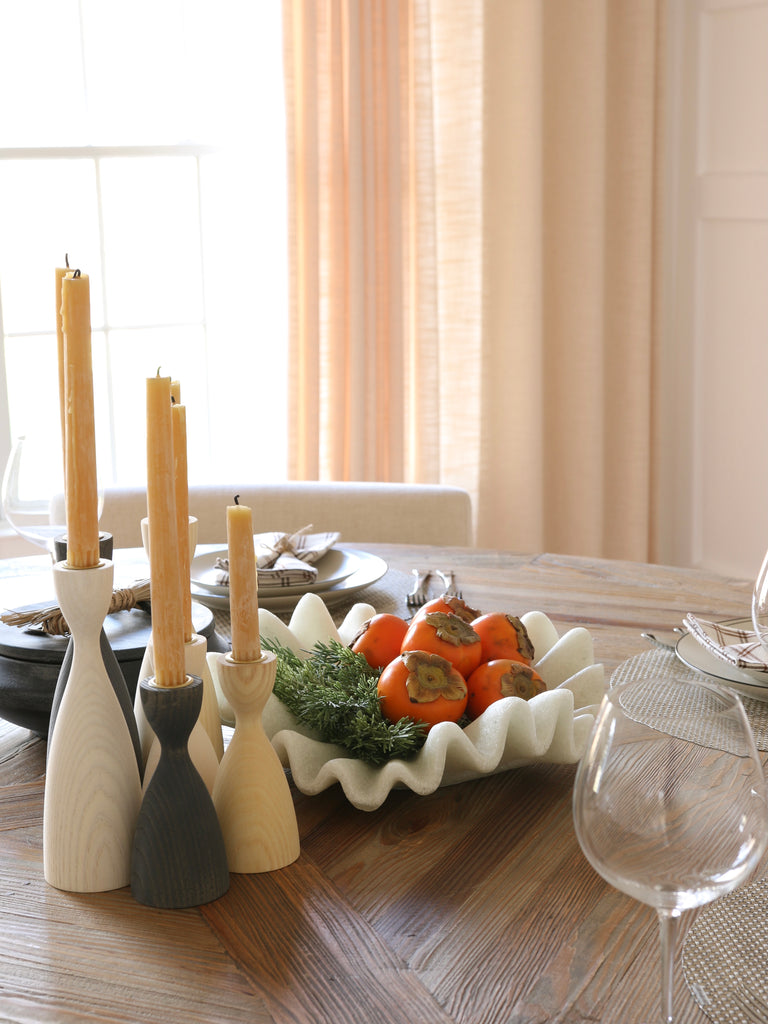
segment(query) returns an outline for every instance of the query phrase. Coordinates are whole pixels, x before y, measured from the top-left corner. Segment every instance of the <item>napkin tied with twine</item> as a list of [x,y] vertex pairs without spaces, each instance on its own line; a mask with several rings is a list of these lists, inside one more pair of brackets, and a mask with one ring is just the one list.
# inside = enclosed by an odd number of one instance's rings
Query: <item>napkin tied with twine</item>
[[[318,561],[341,539],[338,532],[309,533],[313,526],[309,525],[293,533],[270,532],[253,535],[259,587],[282,587],[299,583],[312,583],[317,579],[318,571],[313,563]],[[218,573],[217,582],[224,587],[229,585],[229,560],[225,557],[218,557],[213,564]]]
[[728,624],[712,622],[687,613],[684,623],[693,637],[711,653],[720,659],[736,667],[755,671],[768,672],[768,654],[765,650],[761,641],[753,630],[739,628]]

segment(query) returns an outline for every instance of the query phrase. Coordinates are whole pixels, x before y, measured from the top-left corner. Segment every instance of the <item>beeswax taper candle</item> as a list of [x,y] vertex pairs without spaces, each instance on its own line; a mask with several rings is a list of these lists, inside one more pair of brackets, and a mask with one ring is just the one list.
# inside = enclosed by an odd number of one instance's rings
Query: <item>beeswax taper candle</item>
[[61,312],[64,355],[64,406],[67,545],[67,565],[78,568],[94,567],[100,562],[99,545],[98,504],[91,342],[89,277],[75,270],[64,275],[61,280],[62,296]]
[[147,491],[153,658],[156,685],[163,687],[183,685],[186,681],[184,639],[184,624],[179,536],[176,518],[170,382],[170,377],[162,377],[158,374],[155,378],[147,378]]
[[252,511],[248,506],[240,505],[236,496],[234,505],[227,507],[227,532],[229,567],[229,587],[232,649],[231,656],[235,662],[257,662],[261,657],[259,629],[257,571],[253,534]]
[[64,337],[62,323],[62,283],[64,276],[70,271],[68,266],[55,269],[55,315],[57,346],[60,411],[60,423],[63,467],[65,472],[66,462],[65,437],[65,405],[64,360]]
[[190,569],[189,510],[186,410],[185,406],[173,403],[171,408],[177,529],[179,540],[185,642],[191,641],[193,633]]

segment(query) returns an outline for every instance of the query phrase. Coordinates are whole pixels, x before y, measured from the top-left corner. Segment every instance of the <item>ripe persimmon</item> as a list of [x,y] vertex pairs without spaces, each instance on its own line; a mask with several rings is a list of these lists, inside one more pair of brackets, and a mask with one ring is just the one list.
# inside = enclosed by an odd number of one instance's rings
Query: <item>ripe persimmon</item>
[[473,719],[478,717],[493,703],[505,697],[514,696],[527,700],[546,690],[546,685],[540,675],[530,666],[518,660],[512,659],[497,659],[489,662],[483,662],[467,679],[468,695],[467,712]]
[[458,722],[464,714],[467,703],[467,685],[464,678],[449,661],[437,655],[422,651],[407,651],[400,655],[385,668],[378,680],[377,689],[383,715],[393,723],[407,717],[416,722],[424,722],[429,727],[443,721]]
[[384,668],[399,655],[408,626],[405,620],[394,614],[380,613],[365,622],[360,629],[350,645],[352,650],[363,655],[372,668]]
[[430,612],[439,611],[449,614],[456,614],[466,622],[470,623],[481,615],[478,610],[471,608],[462,598],[439,596],[425,603],[414,615],[414,619],[423,618]]
[[518,617],[500,612],[492,612],[481,616],[471,622],[473,630],[480,636],[482,648],[482,661],[487,662],[498,659],[505,658],[521,661],[530,665],[534,656],[534,649],[525,626]]
[[445,658],[466,678],[480,663],[482,656],[482,648],[480,638],[471,626],[456,614],[433,610],[422,617],[414,617],[405,636],[401,648],[402,652],[417,650],[437,654]]

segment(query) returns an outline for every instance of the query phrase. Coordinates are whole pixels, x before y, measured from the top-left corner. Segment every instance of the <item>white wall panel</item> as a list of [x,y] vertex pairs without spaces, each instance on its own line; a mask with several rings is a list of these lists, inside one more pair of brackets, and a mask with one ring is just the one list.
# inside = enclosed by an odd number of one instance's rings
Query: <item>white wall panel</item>
[[688,535],[679,529],[666,553],[672,561],[697,565],[741,577],[753,577],[768,546],[768,3],[763,0],[684,0],[686,17],[672,17],[670,28],[680,36],[673,48],[671,94],[681,100],[673,115],[693,127],[693,132],[671,131],[679,144],[673,176],[677,199],[674,222],[676,259],[690,264],[691,290],[676,297],[680,307],[668,321],[684,327],[679,336],[668,330],[667,343],[686,352],[690,364],[688,380],[681,381],[682,409],[689,409],[690,423],[680,434],[689,440],[688,447],[671,456],[681,470],[691,461]]

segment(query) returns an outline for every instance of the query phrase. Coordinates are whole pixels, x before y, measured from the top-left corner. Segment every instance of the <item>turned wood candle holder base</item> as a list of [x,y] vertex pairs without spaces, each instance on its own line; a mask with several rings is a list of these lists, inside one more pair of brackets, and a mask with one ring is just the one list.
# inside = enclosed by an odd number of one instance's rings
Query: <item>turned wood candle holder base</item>
[[[102,626],[100,633],[100,648],[106,671],[124,714],[134,748],[140,774],[144,771],[139,734],[128,688],[123,672]],[[71,670],[74,651],[72,635],[62,661],[52,702],[48,732],[50,736],[53,732],[59,708]],[[100,558],[108,562],[112,557],[113,539],[111,534],[101,533],[99,537]],[[55,538],[54,546],[57,562],[65,562],[67,553],[66,534]]]
[[136,827],[132,853],[131,889],[136,901],[155,907],[176,908],[196,906],[212,901],[225,893],[229,886],[229,873],[224,840],[211,796],[189,755],[187,741],[199,715],[202,698],[202,679],[190,676],[186,685],[175,687],[157,687],[153,679],[139,681],[141,697],[147,718],[160,743],[159,760],[145,791]]
[[[215,689],[207,659],[207,639],[196,634],[185,645],[185,670],[188,675],[202,678],[202,700],[200,712],[188,740],[188,748],[192,761],[206,784],[208,791],[212,793],[220,759],[223,754],[223,738]],[[144,789],[156,767],[160,752],[160,744],[143,710],[141,691],[137,688],[135,707],[139,733],[142,737],[142,748],[146,747],[147,752],[143,762]],[[150,667],[148,674],[139,678],[152,678],[153,653],[151,637],[145,657]],[[211,700],[214,704],[213,714],[211,710]]]
[[212,795],[224,837],[230,871],[238,873],[252,873],[276,870],[294,862],[301,852],[296,816],[289,785],[278,756],[265,734],[262,723],[262,712],[274,685],[277,661],[273,652],[264,652],[259,662],[234,662],[230,655],[218,654],[218,676],[220,685],[235,714],[235,730],[219,768]]
[[48,744],[43,820],[44,877],[51,885],[67,891],[94,892],[121,888],[129,883],[132,839],[141,800],[141,783],[135,748],[121,703],[106,668],[100,642],[103,623],[112,598],[113,564],[103,559],[96,567],[79,569],[60,562],[53,567],[55,591],[71,632],[72,659]]

